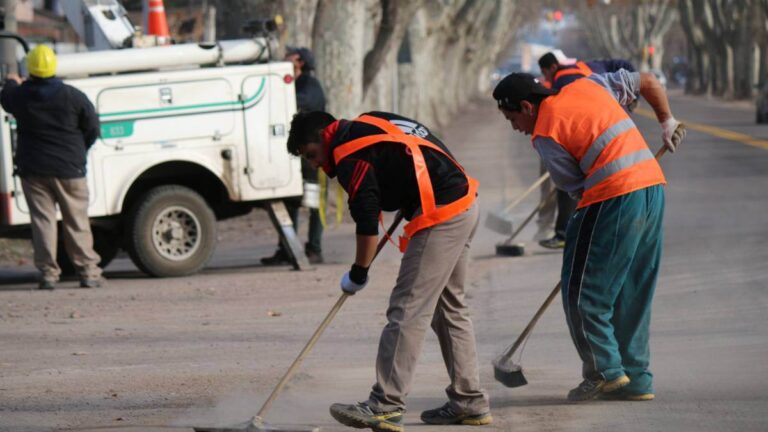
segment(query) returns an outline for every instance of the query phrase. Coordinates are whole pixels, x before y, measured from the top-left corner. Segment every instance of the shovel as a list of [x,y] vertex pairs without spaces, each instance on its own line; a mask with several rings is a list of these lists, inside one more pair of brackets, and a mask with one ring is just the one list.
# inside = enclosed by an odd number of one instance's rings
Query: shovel
[[535,190],[550,177],[549,173],[545,173],[524,192],[502,210],[494,212],[489,212],[486,217],[485,224],[486,228],[503,235],[510,235],[513,230],[513,223],[508,213],[521,202],[531,193]]
[[[270,395],[253,418],[247,422],[225,428],[194,427],[194,432],[306,432],[318,432],[320,428],[269,425],[264,423],[263,417],[284,388],[287,383],[314,346],[343,305],[347,298],[353,294],[342,293],[337,301],[293,362],[275,387]],[[387,232],[378,243],[375,259],[404,217],[399,211]]]

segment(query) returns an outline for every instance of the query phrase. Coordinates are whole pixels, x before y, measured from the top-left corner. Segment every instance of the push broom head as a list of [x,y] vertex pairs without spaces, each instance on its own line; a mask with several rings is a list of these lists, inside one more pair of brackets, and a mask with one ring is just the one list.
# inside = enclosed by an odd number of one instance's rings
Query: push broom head
[[520,387],[526,385],[527,381],[523,373],[521,366],[513,362],[511,358],[506,358],[502,355],[493,361],[494,372],[494,376],[497,381],[510,388]]

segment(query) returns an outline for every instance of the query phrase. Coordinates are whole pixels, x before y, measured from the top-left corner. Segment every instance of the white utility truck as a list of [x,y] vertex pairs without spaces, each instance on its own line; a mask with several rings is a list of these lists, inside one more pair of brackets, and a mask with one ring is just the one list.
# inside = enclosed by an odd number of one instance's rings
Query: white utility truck
[[[206,44],[190,44],[145,48],[134,48],[59,55],[57,76],[84,92],[96,107],[101,123],[101,136],[88,153],[87,178],[90,190],[90,211],[96,251],[101,255],[103,267],[123,248],[142,271],[154,276],[177,276],[195,273],[209,261],[217,242],[216,221],[249,212],[254,206],[266,204],[276,228],[287,225],[280,199],[302,195],[300,161],[287,152],[286,144],[289,126],[296,109],[291,63],[270,61],[272,40],[262,37]],[[12,116],[0,110],[0,237],[29,237],[30,216],[19,179],[14,173],[15,123]],[[280,231],[283,242],[298,245],[291,229]],[[297,259],[304,257],[300,246],[291,248]]]

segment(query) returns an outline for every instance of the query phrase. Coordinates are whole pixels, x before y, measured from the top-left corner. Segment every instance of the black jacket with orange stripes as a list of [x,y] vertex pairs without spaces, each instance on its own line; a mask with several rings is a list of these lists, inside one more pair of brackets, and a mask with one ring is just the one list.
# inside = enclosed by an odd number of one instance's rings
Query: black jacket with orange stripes
[[[401,210],[406,220],[410,220],[421,206],[419,193],[413,161],[403,144],[394,142],[381,142],[353,153],[345,158],[336,166],[332,159],[333,149],[345,143],[361,137],[384,133],[378,128],[368,124],[345,120],[340,120],[336,131],[328,144],[329,176],[336,177],[343,188],[347,191],[350,212],[357,225],[356,233],[362,235],[377,235],[380,211],[394,211]],[[430,177],[437,206],[448,204],[466,195],[468,184],[465,174],[447,157],[434,150],[422,147],[425,160]],[[437,145],[453,157],[448,148],[423,125],[413,120],[394,114],[383,112],[369,112],[368,115],[385,119],[393,123],[407,134],[419,136]]]

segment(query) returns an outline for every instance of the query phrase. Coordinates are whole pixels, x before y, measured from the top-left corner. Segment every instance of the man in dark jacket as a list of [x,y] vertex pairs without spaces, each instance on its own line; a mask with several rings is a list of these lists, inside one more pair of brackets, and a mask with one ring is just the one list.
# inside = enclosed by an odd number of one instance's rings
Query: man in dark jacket
[[[322,87],[319,81],[312,73],[315,68],[315,61],[312,52],[307,48],[302,48],[289,47],[285,59],[293,63],[294,67],[295,88],[298,112],[325,111],[326,101]],[[309,219],[308,240],[305,246],[305,252],[310,263],[318,264],[323,262],[322,249],[322,240],[323,226],[320,216],[320,209],[313,207],[309,207]],[[273,256],[262,258],[261,262],[266,265],[280,265],[289,263],[289,256],[281,244],[278,244],[278,249]],[[315,185],[319,184],[318,170],[310,165],[306,160],[302,159],[302,176],[305,183]],[[286,206],[297,233],[299,224],[299,210],[301,206],[301,200],[287,200]],[[319,187],[312,190],[305,190],[305,194],[314,193]]]
[[57,205],[62,214],[63,236],[66,251],[79,273],[81,287],[100,287],[103,281],[98,265],[100,258],[93,248],[93,242],[87,210],[89,193],[85,176],[87,151],[99,136],[99,121],[93,105],[84,94],[55,77],[56,57],[52,49],[40,44],[27,55],[27,63],[31,78],[23,82],[17,75],[9,75],[0,95],[3,109],[13,115],[17,122],[18,143],[14,159],[30,211],[35,265],[42,272],[39,289],[54,289],[61,272],[56,260],[57,244]]
[[390,113],[373,112],[362,115],[353,120],[337,120],[326,112],[297,113],[292,122],[288,145],[289,151],[304,158],[338,180],[347,193],[350,212],[356,224],[356,259],[350,270],[341,279],[341,290],[352,295],[368,283],[368,270],[376,251],[379,217],[382,211],[400,211],[408,221],[399,248],[404,252],[396,284],[391,293],[386,325],[381,334],[376,365],[376,381],[367,401],[356,404],[333,404],[330,412],[337,421],[351,427],[398,432],[402,431],[406,397],[410,391],[416,364],[427,329],[431,326],[437,335],[451,382],[446,391],[449,401],[441,407],[423,412],[421,418],[425,423],[441,425],[455,424],[483,425],[492,423],[487,394],[480,387],[474,332],[465,298],[464,282],[469,258],[469,247],[477,226],[479,211],[475,202],[478,183],[466,173],[443,144],[424,126],[415,121]]

